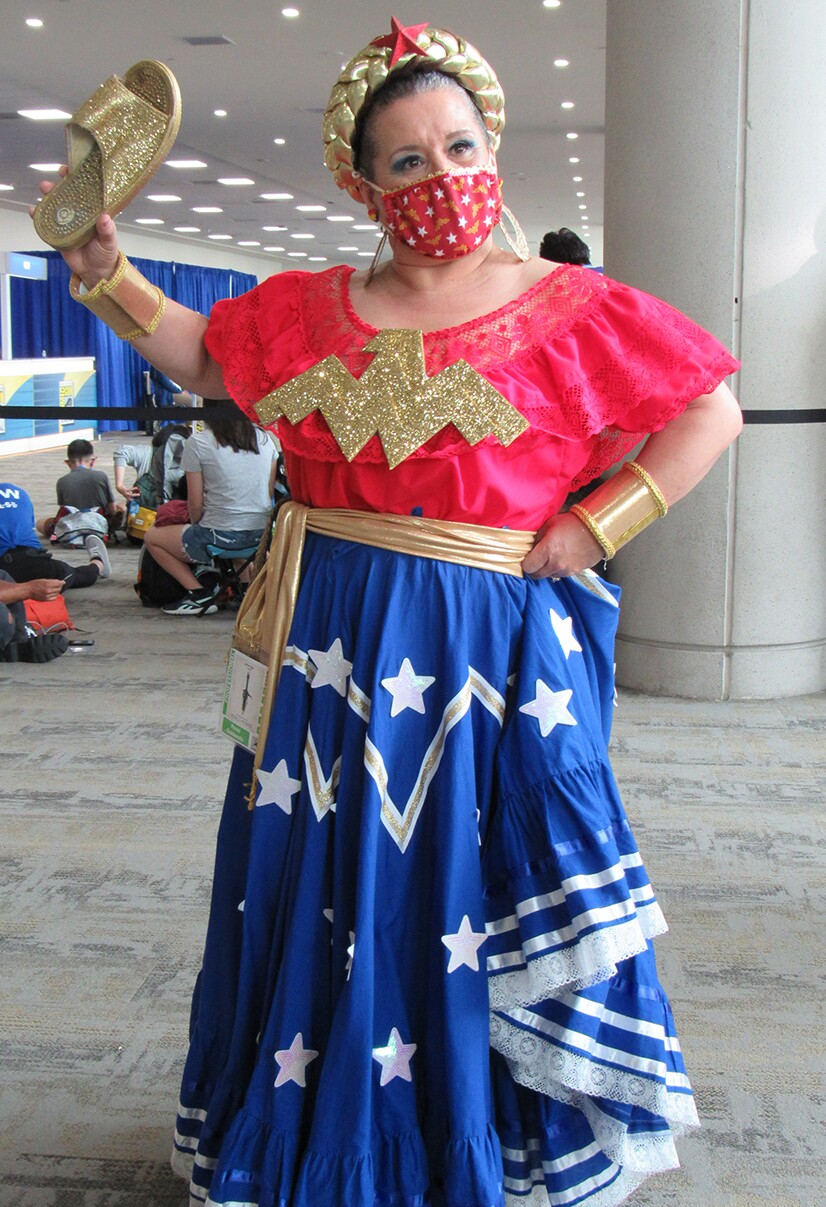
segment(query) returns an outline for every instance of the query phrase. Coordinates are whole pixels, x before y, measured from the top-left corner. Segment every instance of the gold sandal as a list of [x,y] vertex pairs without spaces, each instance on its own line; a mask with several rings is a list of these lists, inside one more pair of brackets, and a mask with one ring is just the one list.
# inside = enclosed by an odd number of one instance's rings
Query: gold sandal
[[181,100],[177,82],[171,71],[161,62],[144,60],[131,67],[122,80],[113,75],[76,111],[66,128],[69,173],[37,204],[33,218],[38,236],[55,249],[68,250],[84,245],[92,236],[97,218],[105,212],[113,217],[122,211],[148,182],[173,146],[180,124]]

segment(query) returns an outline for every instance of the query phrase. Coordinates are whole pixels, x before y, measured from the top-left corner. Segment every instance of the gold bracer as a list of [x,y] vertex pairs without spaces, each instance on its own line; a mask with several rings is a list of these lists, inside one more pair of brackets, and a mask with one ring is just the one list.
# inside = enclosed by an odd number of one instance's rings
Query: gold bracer
[[665,498],[647,471],[631,460],[623,464],[617,474],[601,485],[580,504],[574,505],[570,510],[586,526],[602,548],[606,559],[612,558],[619,549],[655,520],[666,515],[668,508]]
[[166,298],[162,291],[148,281],[128,260],[121,251],[114,272],[109,279],[102,281],[86,292],[81,292],[82,284],[77,274],[72,275],[69,288],[72,297],[85,306],[98,318],[111,328],[119,338],[130,341],[139,337],[153,334],[157,328],[165,309]]

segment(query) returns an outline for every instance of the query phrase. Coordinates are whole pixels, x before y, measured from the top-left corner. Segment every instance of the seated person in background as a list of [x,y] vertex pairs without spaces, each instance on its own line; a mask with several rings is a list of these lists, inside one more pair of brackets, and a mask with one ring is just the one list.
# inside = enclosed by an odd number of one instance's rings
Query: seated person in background
[[259,430],[243,415],[210,419],[208,410],[204,417],[205,431],[192,436],[186,443],[181,464],[186,474],[190,525],[153,526],[146,534],[145,544],[158,564],[180,583],[185,593],[179,602],[164,609],[170,615],[197,615],[217,611],[211,592],[200,584],[192,569],[193,564],[208,564],[213,560],[207,552],[207,545],[216,545],[230,551],[256,545],[270,519],[277,463],[277,449],[267,433]]
[[26,583],[40,579],[61,580],[67,589],[91,586],[100,578],[110,577],[111,569],[105,543],[97,536],[89,535],[84,543],[91,560],[88,566],[75,566],[57,559],[41,545],[36,532],[34,510],[30,497],[24,489],[7,482],[0,482],[0,567],[18,583]]
[[192,434],[191,430],[186,424],[167,424],[153,436],[151,444],[152,453],[149,473],[154,489],[155,507],[180,496],[185,487],[179,490],[181,483],[185,483],[185,472],[182,466],[182,460],[186,442]]
[[44,663],[50,661],[64,653],[68,647],[68,640],[62,633],[36,634],[27,627],[24,600],[29,599],[41,601],[52,601],[59,595],[64,585],[61,579],[36,579],[20,585],[4,571],[0,570],[0,661]]
[[[68,444],[66,462],[70,471],[57,480],[56,487],[58,508],[71,507],[79,511],[98,510],[108,518],[111,531],[120,526],[125,509],[123,505],[115,502],[111,484],[106,474],[94,468],[96,458],[93,444],[85,439],[75,439]],[[46,536],[50,536],[59,514],[36,522],[37,530]]]
[[[176,496],[176,488],[184,477],[181,461],[185,441],[191,434],[190,428],[184,424],[167,424],[154,435],[150,444],[139,445],[121,444],[113,453],[115,490],[129,501],[136,500],[143,506],[155,510],[161,504]],[[135,481],[129,486],[125,485],[126,470],[129,466],[136,471]]]
[[[153,450],[151,444],[138,445],[122,444],[115,449],[113,456],[115,491],[128,501],[136,499],[144,506],[153,507],[154,491],[149,473]],[[126,468],[135,469],[135,481],[129,486],[125,485]]]
[[539,254],[541,258],[549,261],[587,266],[591,266],[589,246],[569,228],[562,227],[557,231],[550,231],[545,234],[540,245]]

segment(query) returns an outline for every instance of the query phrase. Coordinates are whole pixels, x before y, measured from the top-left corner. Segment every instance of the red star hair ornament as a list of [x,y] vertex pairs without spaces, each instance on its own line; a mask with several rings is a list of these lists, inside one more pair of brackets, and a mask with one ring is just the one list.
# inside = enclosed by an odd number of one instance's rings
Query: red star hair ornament
[[430,26],[428,22],[413,26],[403,27],[396,17],[391,17],[391,24],[392,32],[388,35],[374,40],[370,45],[381,48],[392,48],[392,53],[388,67],[392,68],[404,54],[411,53],[426,56],[426,51],[418,45],[416,40],[419,34]]

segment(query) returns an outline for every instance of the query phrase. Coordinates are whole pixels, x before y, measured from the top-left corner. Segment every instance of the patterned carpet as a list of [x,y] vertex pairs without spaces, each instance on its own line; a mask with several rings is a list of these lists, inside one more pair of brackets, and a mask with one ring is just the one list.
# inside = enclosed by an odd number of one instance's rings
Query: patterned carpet
[[[204,935],[214,839],[230,745],[215,729],[231,615],[180,620],[142,609],[132,591],[137,551],[123,544],[112,551],[113,579],[67,596],[71,617],[95,637],[95,646],[43,666],[0,664],[5,746],[0,762],[0,810],[3,832],[0,1009],[0,1206],[12,1207],[186,1207],[185,1189],[167,1169],[170,1134],[186,1038],[188,1001]],[[819,1207],[826,1202],[823,969],[826,965],[826,818],[824,784],[826,710],[823,696],[755,703],[704,704],[621,693],[613,745],[615,767],[640,846],[672,929],[657,945],[662,976],[671,996],[705,1128],[680,1144],[683,1169],[650,1182],[630,1200],[639,1207]],[[0,477],[28,488],[39,515],[49,510],[63,455],[60,451],[0,459]],[[112,438],[101,443],[98,467],[111,470]]]

